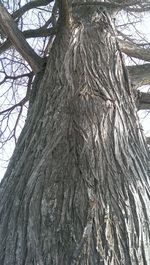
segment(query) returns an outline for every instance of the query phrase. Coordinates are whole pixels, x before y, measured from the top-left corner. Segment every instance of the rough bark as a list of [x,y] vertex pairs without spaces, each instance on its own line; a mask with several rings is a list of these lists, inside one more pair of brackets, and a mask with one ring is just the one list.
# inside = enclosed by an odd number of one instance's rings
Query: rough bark
[[75,20],[70,27],[63,26],[58,32],[52,47],[45,72],[40,73],[35,77],[27,120],[4,178],[0,186],[0,265],[74,265],[150,265],[150,213],[149,208],[150,188],[148,166],[148,150],[139,125],[134,100],[130,86],[126,69],[114,35],[114,31],[110,16],[105,12],[99,11],[99,15],[95,15],[95,8],[81,6],[73,9]]

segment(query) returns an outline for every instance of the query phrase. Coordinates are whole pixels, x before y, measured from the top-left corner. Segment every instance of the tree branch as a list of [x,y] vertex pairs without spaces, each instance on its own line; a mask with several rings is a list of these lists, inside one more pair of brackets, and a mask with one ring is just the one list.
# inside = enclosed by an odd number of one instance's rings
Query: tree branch
[[123,52],[127,55],[131,57],[137,58],[142,60],[149,61],[150,61],[150,48],[142,48],[138,46],[137,45],[123,40],[119,40],[119,46],[122,52]]
[[147,5],[139,7],[128,7],[127,6],[126,11],[139,13],[143,12],[147,12],[150,11],[150,4],[147,4]]
[[29,79],[27,85],[27,89],[25,97],[18,103],[15,104],[9,108],[6,109],[2,111],[0,111],[0,115],[7,113],[8,113],[12,112],[15,108],[19,106],[21,107],[29,100],[31,92],[31,87],[34,74],[33,72],[29,72],[31,73],[21,75],[19,76],[15,76],[13,77],[9,76],[8,78],[15,80],[15,79],[20,78],[27,76],[29,77]]
[[1,115],[7,112],[12,112],[15,108],[19,106],[23,106],[28,100],[27,96],[26,98],[25,96],[20,102],[14,105],[9,108],[2,111],[0,111],[0,115]]
[[150,137],[146,137],[146,141],[149,146],[150,144]]
[[72,6],[78,6],[93,5],[98,5],[103,8],[106,9],[118,8],[121,9],[132,6],[141,2],[136,0],[135,1],[131,0],[127,1],[122,1],[122,3],[119,2],[119,3],[116,1],[110,2],[112,3],[96,1],[92,2],[89,1],[88,3],[88,1],[84,2],[74,2],[73,1]]
[[136,88],[141,87],[141,86],[150,84],[150,65],[148,62],[147,64],[139,65],[128,66],[127,68],[128,70],[131,82],[132,85]]
[[39,72],[42,69],[43,65],[43,59],[38,56],[27,42],[23,34],[17,27],[17,26],[12,18],[3,5],[0,2],[0,24],[2,29],[8,37],[12,43],[18,51],[29,64],[35,73]]
[[[48,28],[43,29],[43,27],[42,27],[38,29],[28,30],[22,32],[23,34],[26,39],[29,38],[44,37],[50,36],[56,34],[57,30],[57,27],[53,28],[50,28],[46,29]],[[7,40],[0,45],[0,54],[1,54],[11,47],[12,45],[12,44],[8,38]]]
[[5,76],[1,82],[0,80],[0,85],[4,84],[6,80],[10,79],[8,80],[14,80],[19,79],[25,77],[30,77],[31,73],[33,75],[31,71],[30,73],[28,73],[16,76],[11,76],[5,75]]
[[150,93],[139,92],[138,101],[138,105],[137,103],[138,107],[137,105],[138,110],[149,110],[150,108]]
[[71,18],[71,14],[69,10],[70,6],[69,8],[69,1],[67,0],[58,0],[59,16],[59,20],[58,20],[60,25],[64,24],[69,25],[70,25]]
[[12,15],[13,18],[15,19],[20,17],[26,12],[31,9],[41,6],[45,6],[52,2],[54,0],[35,0],[33,1],[32,1],[26,4],[22,7],[14,12]]

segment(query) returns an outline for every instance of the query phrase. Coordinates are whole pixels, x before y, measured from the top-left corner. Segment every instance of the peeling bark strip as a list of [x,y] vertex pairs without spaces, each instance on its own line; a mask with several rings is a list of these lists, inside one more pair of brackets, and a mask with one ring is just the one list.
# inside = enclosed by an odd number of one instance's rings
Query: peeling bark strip
[[35,73],[39,72],[42,68],[43,64],[43,59],[38,56],[27,42],[24,36],[21,31],[17,28],[17,26],[14,21],[10,15],[4,7],[3,4],[0,3],[0,26],[10,40],[14,46],[23,57],[29,64]]
[[150,182],[148,168],[149,157],[147,148],[141,132],[132,95],[129,87],[128,76],[114,37],[114,30],[111,25],[111,19],[107,12],[101,12],[95,7],[91,8],[80,6],[73,9],[74,25],[68,29],[63,26],[55,38],[45,72],[38,73],[33,89],[37,88],[29,108],[27,120],[4,178],[0,186],[0,265],[7,265],[106,265],[150,265],[150,213],[149,209],[150,197]]

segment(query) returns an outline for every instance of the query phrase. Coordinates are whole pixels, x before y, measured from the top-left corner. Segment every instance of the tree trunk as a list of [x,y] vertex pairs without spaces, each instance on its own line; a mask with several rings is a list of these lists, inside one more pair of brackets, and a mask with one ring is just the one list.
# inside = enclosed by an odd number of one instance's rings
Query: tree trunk
[[96,16],[96,7],[82,7],[75,8],[74,20],[70,26],[62,25],[54,41],[45,70],[37,75],[34,82],[27,120],[8,168],[0,187],[0,265],[136,265],[150,265],[150,213],[149,209],[150,185],[148,167],[148,150],[142,135],[137,116],[134,100],[130,86],[126,69],[117,44],[111,18],[106,12],[101,12]]

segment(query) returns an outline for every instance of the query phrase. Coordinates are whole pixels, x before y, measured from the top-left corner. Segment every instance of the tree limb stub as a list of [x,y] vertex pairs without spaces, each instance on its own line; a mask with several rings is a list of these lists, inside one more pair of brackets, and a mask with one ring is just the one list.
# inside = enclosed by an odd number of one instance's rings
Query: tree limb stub
[[146,137],[147,144],[150,145],[150,137]]
[[131,57],[137,58],[142,60],[149,61],[150,61],[150,48],[142,48],[138,46],[137,45],[123,40],[119,40],[119,46],[122,52],[123,52],[127,55]]
[[139,96],[138,100],[139,100],[138,106],[138,110],[150,110],[150,93],[139,92]]
[[17,26],[12,18],[3,5],[0,2],[0,24],[2,29],[8,37],[12,43],[18,51],[29,64],[35,73],[39,72],[42,69],[43,65],[43,59],[38,56],[27,42],[24,36],[21,31],[17,28]]
[[141,87],[141,86],[150,84],[150,65],[148,62],[147,64],[139,65],[128,66],[127,68],[128,70],[131,82],[132,85],[136,88]]

